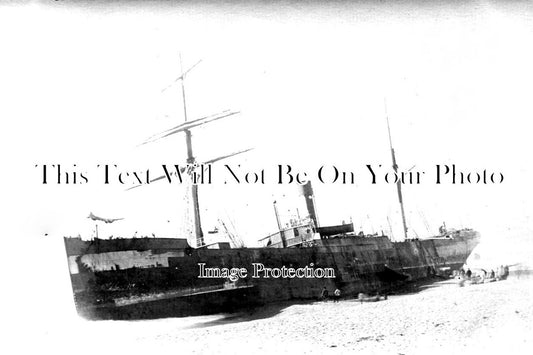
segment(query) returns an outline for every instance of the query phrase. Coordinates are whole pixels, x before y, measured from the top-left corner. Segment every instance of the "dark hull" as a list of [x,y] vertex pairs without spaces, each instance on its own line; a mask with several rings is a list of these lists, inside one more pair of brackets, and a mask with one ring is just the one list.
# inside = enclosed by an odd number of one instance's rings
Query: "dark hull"
[[125,305],[106,304],[98,305],[77,305],[79,315],[87,319],[102,320],[135,320],[190,316],[232,312],[237,311],[247,306],[260,305],[255,301],[254,287],[244,287],[240,288],[208,292],[203,292],[180,296],[166,297],[162,299],[137,302]]
[[[82,267],[79,258],[76,273],[71,269],[71,276],[78,314],[90,319],[140,319],[170,317],[231,312],[243,307],[268,304],[276,301],[318,299],[324,286],[332,293],[337,288],[341,290],[343,296],[355,296],[359,293],[385,292],[407,281],[424,278],[442,269],[453,270],[461,267],[478,242],[478,233],[468,231],[451,238],[440,238],[392,243],[385,237],[351,237],[320,240],[313,247],[299,248],[255,248],[220,250],[210,249],[168,249],[168,243],[146,242],[145,249],[139,254],[133,247],[137,259],[145,256],[168,262],[156,267],[138,267],[122,268],[118,266],[113,270],[91,271]],[[253,263],[261,263],[270,268],[303,268],[310,265],[315,268],[330,268],[334,270],[334,278],[261,277],[252,278]],[[199,278],[199,263],[206,263],[205,267],[228,268],[246,268],[249,272],[247,277],[230,284],[223,278]],[[102,254],[93,244],[90,250],[100,261],[104,256],[111,258],[122,251],[109,251],[109,245]],[[71,266],[74,259],[87,254],[69,255]],[[155,244],[166,246],[159,250]]]

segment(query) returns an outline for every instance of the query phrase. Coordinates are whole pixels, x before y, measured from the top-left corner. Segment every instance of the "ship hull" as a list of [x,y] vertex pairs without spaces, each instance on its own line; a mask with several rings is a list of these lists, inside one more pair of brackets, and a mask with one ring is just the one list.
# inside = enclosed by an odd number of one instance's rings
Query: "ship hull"
[[[102,252],[93,246],[89,253],[70,255],[71,277],[78,314],[90,319],[140,319],[170,317],[231,312],[243,307],[262,305],[281,301],[315,299],[319,297],[324,287],[332,294],[335,289],[341,290],[343,297],[351,297],[361,293],[386,292],[410,280],[422,279],[444,270],[451,271],[461,267],[478,242],[479,235],[474,231],[449,238],[437,238],[422,240],[413,240],[395,243],[384,237],[350,237],[319,240],[312,246],[303,248],[251,248],[219,250],[215,249],[181,249],[166,245],[161,250],[147,244],[142,251],[132,247],[126,251],[108,250]],[[136,259],[158,260],[155,267],[121,267],[117,263],[112,270],[97,270],[99,265],[110,265],[110,259],[123,260],[119,253],[135,254]],[[226,277],[202,278],[201,264],[204,268],[223,269],[239,268],[247,271],[247,275],[230,283]],[[254,273],[258,265],[272,269],[282,269],[331,270],[332,274],[317,273],[300,276]],[[88,266],[81,262],[89,259],[95,261]],[[83,247],[75,252],[83,253]],[[78,260],[75,268],[72,260]]]

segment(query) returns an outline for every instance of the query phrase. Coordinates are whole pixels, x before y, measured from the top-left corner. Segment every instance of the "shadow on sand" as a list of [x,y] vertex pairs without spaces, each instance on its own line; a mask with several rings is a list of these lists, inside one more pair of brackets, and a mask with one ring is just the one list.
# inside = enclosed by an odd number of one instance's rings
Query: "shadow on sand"
[[408,282],[400,287],[392,290],[387,293],[389,295],[404,295],[415,294],[425,290],[438,287],[444,284],[456,283],[456,280],[446,277],[438,276],[431,277],[415,281]]
[[281,313],[285,309],[291,306],[300,304],[307,305],[317,302],[316,300],[296,300],[292,301],[286,301],[273,303],[266,305],[250,307],[233,313],[218,314],[223,317],[217,319],[192,325],[186,328],[202,328],[220,325],[238,323],[246,322],[273,317]]
[[[266,305],[247,308],[238,312],[219,314],[220,318],[203,322],[199,320],[199,322],[188,327],[189,329],[198,328],[203,328],[221,325],[246,322],[273,317],[279,314],[285,309],[291,306],[298,305],[308,305],[324,301],[312,300],[296,300],[290,301],[278,302]],[[381,293],[383,295],[405,295],[414,294],[430,288],[439,287],[440,285],[453,282],[453,280],[436,276],[414,282],[409,282],[397,288]],[[357,296],[348,296],[341,299],[341,302],[357,302]],[[331,300],[327,302],[333,302]]]

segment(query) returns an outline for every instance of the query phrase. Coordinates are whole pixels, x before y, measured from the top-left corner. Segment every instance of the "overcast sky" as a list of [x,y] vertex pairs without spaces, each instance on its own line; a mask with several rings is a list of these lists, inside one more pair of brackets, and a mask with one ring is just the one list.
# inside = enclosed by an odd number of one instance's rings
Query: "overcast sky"
[[[100,226],[100,236],[156,235],[164,238],[185,236],[188,226],[187,190],[183,186],[153,185],[126,192],[118,183],[103,187],[96,164],[116,164],[125,170],[141,170],[158,165],[184,163],[186,154],[183,136],[177,135],[152,144],[138,147],[147,137],[184,121],[180,86],[166,88],[180,74],[180,52],[185,69],[202,60],[185,81],[189,120],[231,108],[241,114],[192,131],[195,154],[200,162],[252,146],[255,151],[227,160],[227,164],[265,170],[274,177],[276,164],[290,164],[312,173],[325,163],[356,172],[356,185],[314,184],[321,224],[335,224],[352,219],[358,229],[389,234],[401,237],[401,219],[394,185],[381,182],[371,186],[365,164],[381,165],[391,171],[384,102],[385,97],[399,168],[427,171],[420,185],[403,188],[410,235],[424,237],[435,233],[444,220],[449,227],[471,227],[482,231],[490,241],[531,236],[532,182],[531,104],[533,19],[531,5],[525,3],[461,2],[443,5],[406,2],[401,4],[281,3],[274,5],[228,3],[222,6],[196,2],[175,5],[153,2],[141,5],[127,2],[70,4],[44,1],[27,5],[3,4],[0,13],[0,86],[2,127],[2,191],[8,202],[3,204],[11,232],[20,234],[27,240],[81,235],[90,239],[95,225],[86,218],[89,212],[109,218],[124,217],[123,221]],[[271,202],[279,201],[283,218],[289,218],[301,203],[295,186],[259,186],[212,185],[200,188],[204,233],[213,228],[219,218],[235,225],[236,231],[249,245],[277,229]],[[435,164],[455,164],[460,172],[499,171],[506,177],[501,185],[434,185]],[[87,173],[90,183],[78,185],[42,185],[40,171],[35,164],[56,164]]]

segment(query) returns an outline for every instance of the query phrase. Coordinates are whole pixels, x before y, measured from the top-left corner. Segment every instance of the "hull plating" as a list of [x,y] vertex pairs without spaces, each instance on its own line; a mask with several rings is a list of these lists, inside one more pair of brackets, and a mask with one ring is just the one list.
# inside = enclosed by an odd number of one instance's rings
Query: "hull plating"
[[[394,243],[383,237],[351,237],[320,240],[314,246],[305,248],[250,248],[221,250],[213,249],[190,249],[182,243],[157,240],[136,242],[142,249],[126,241],[130,247],[116,246],[126,250],[117,250],[104,243],[102,247],[95,246],[95,242],[75,242],[76,249],[69,240],[65,239],[76,306],[80,315],[92,319],[135,319],[168,317],[227,312],[249,305],[267,304],[276,301],[316,299],[325,286],[330,292],[338,288],[344,296],[387,290],[404,282],[406,278],[413,280],[423,278],[442,268],[456,269],[462,266],[478,242],[478,233],[467,231],[450,238],[438,238]],[[252,269],[257,262],[269,268],[328,268],[334,271],[334,278],[306,277],[253,277]],[[245,268],[249,274],[231,283],[225,278],[199,278],[201,264],[213,268]],[[135,255],[136,261],[132,262],[131,255]]]

